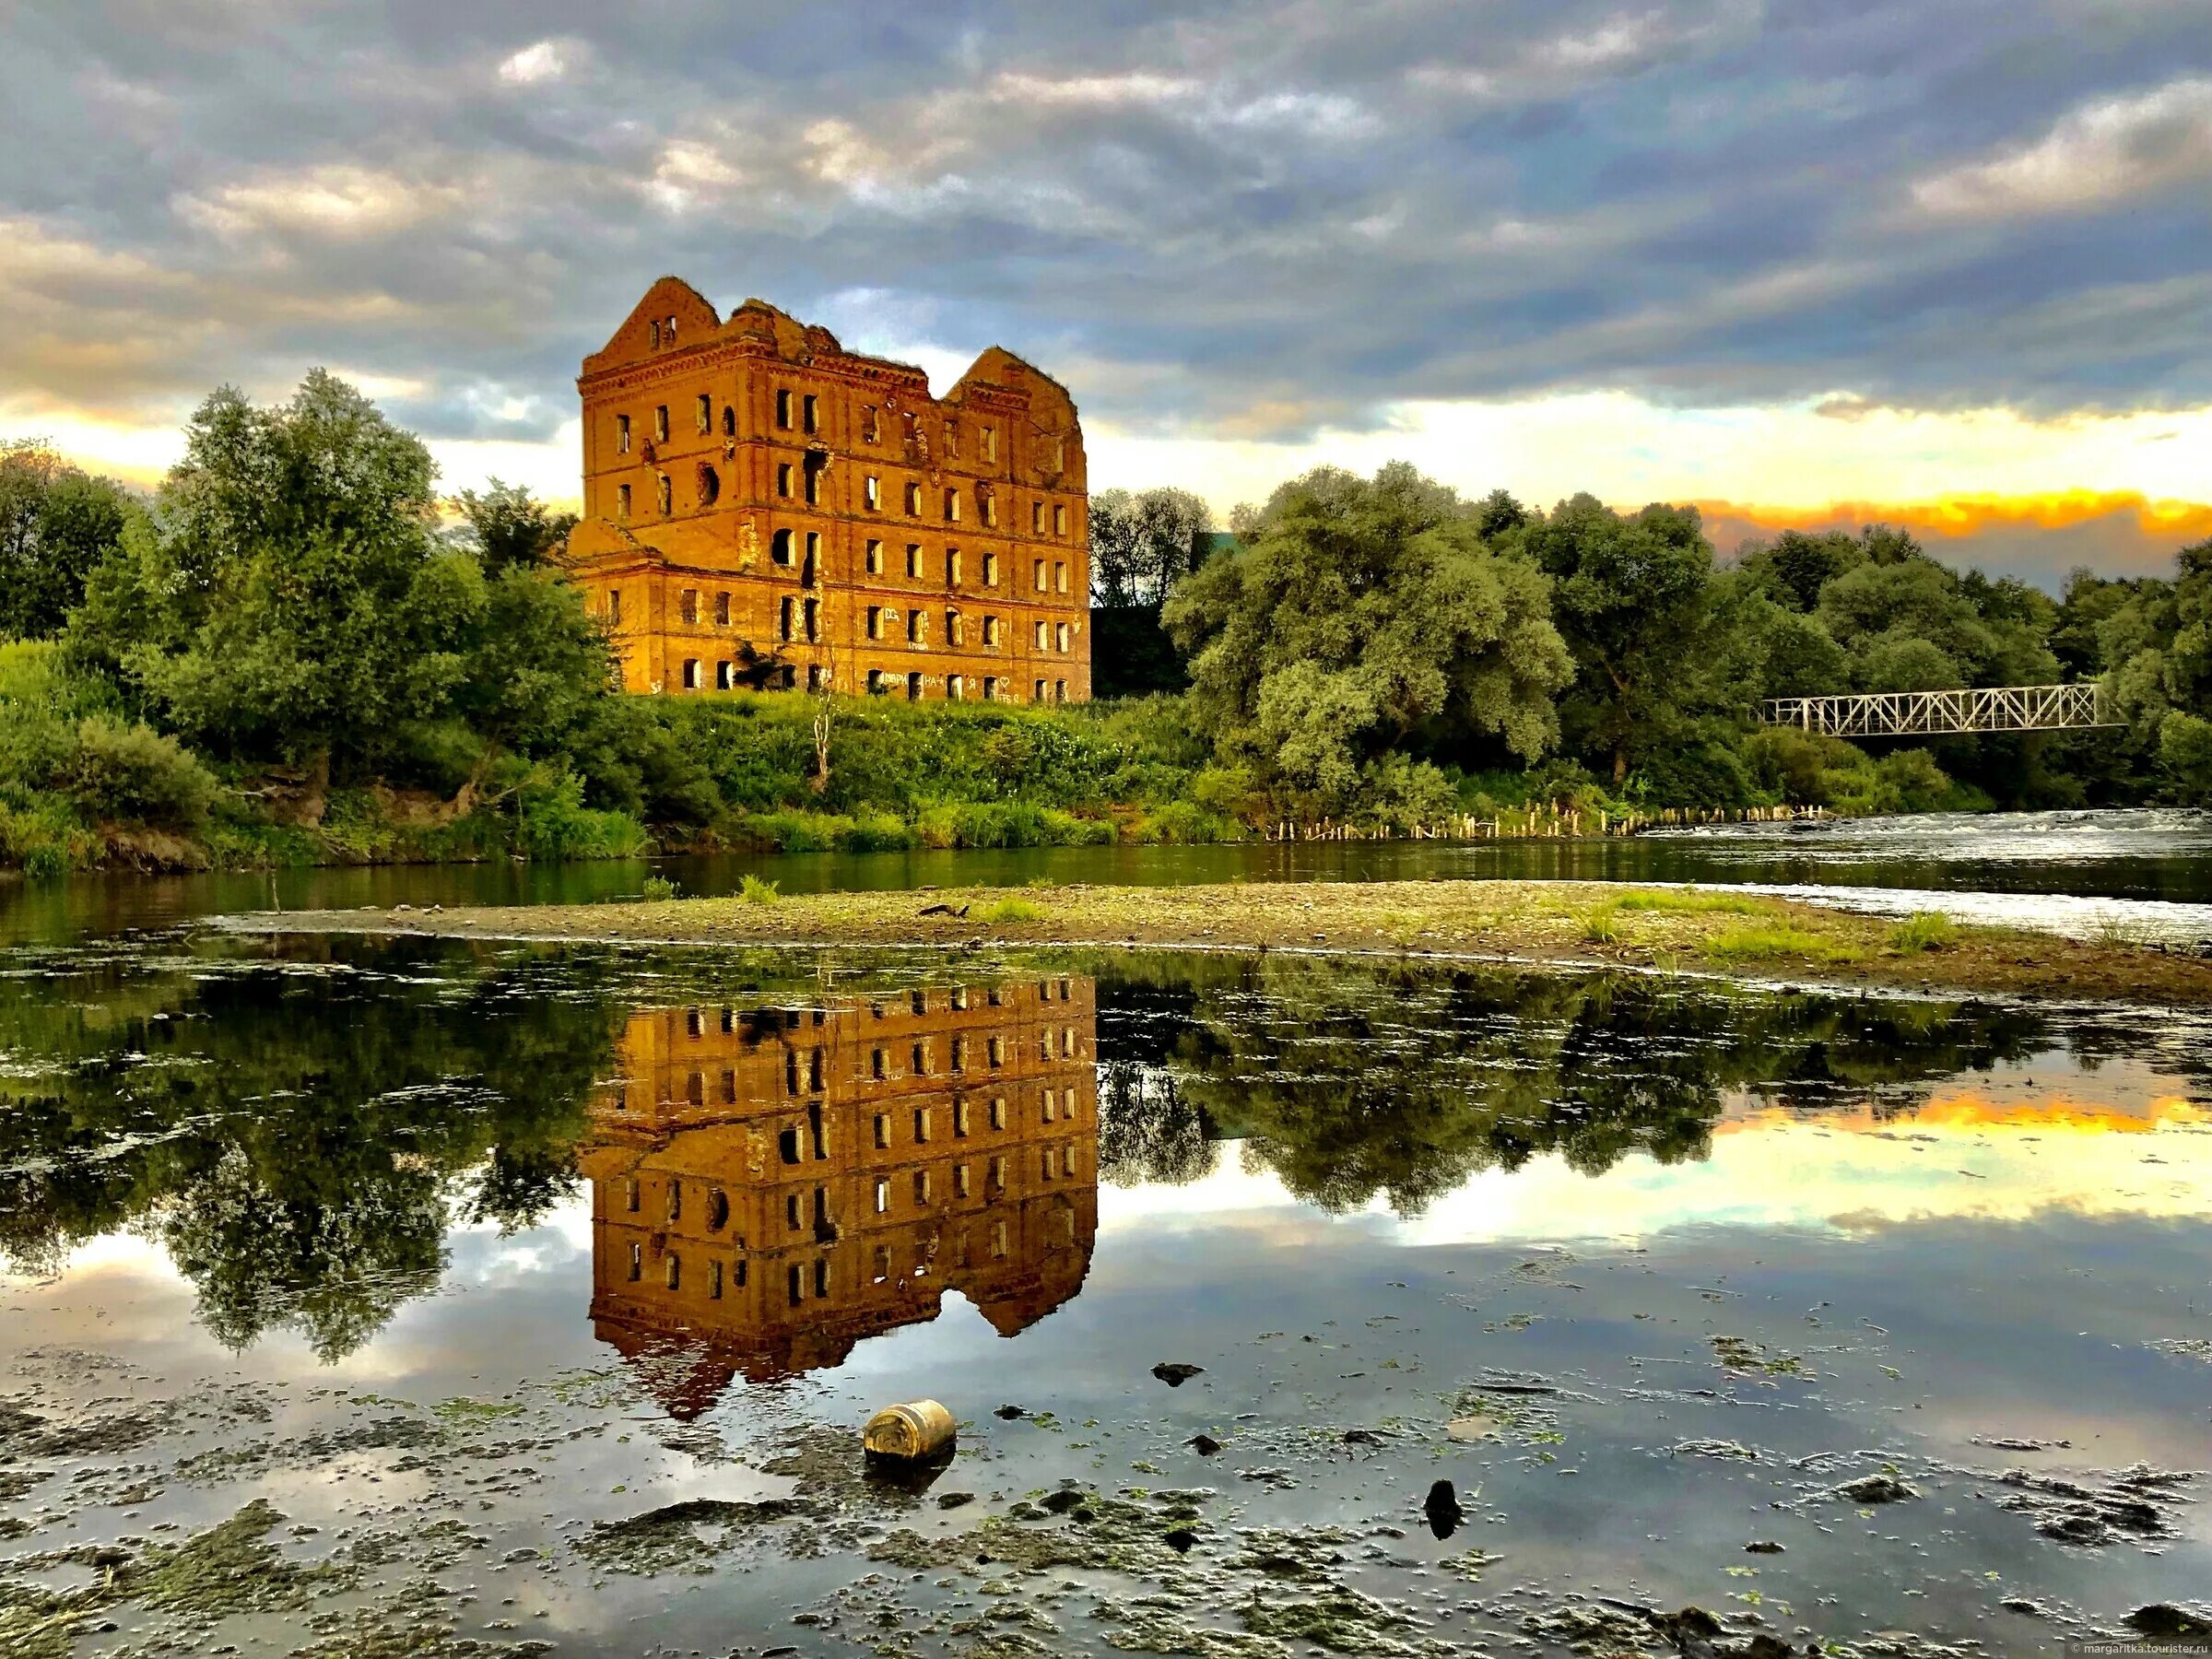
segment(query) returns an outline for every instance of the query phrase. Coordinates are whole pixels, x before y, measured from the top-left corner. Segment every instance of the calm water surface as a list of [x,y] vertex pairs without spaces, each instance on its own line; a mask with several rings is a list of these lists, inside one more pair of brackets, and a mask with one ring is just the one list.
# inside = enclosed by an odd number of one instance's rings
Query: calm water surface
[[[2168,1015],[1689,989],[1648,981],[1153,955],[968,959],[955,974],[798,954],[214,939],[182,931],[53,944],[28,929],[0,966],[0,1653],[862,1654],[1772,1652],[1818,1641],[1877,1653],[2042,1653],[2212,1583],[2212,1029]],[[913,1480],[871,1478],[856,1438],[874,1407],[929,1395],[963,1420],[959,1458]]]
[[40,887],[0,881],[0,939],[58,940],[243,910],[344,908],[372,904],[582,902],[637,896],[645,877],[658,869],[693,894],[730,893],[748,873],[776,880],[786,892],[1053,881],[1157,885],[1246,880],[1350,880],[1483,877],[1789,885],[1812,896],[1898,914],[1926,908],[1954,909],[1964,919],[2008,922],[2080,934],[2117,925],[2147,938],[2212,941],[2212,813],[2176,809],[1994,815],[1937,815],[1816,824],[1722,826],[1625,838],[1476,843],[1363,842],[735,856],[554,865],[500,865],[298,871],[168,877],[108,876]]

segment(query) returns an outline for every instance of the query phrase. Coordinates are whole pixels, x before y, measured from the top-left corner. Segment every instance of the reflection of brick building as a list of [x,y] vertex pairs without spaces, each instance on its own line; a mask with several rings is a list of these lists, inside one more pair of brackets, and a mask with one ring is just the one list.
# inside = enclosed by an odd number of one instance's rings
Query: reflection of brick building
[[748,300],[725,320],[689,286],[668,276],[656,283],[605,347],[582,363],[584,509],[566,557],[593,609],[614,621],[626,685],[633,691],[704,690],[753,682],[924,698],[1036,702],[1088,699],[1090,683],[1086,461],[1076,407],[1061,384],[995,347],[939,400],[919,368],[846,352],[826,328],[804,325],[761,300]]
[[651,1386],[672,1412],[688,1418],[712,1404],[735,1374],[755,1382],[841,1362],[858,1338],[936,1316],[944,1289],[959,1290],[1002,1335],[1013,1335],[1068,1300],[1083,1283],[1096,1230],[1097,1124],[1094,987],[1087,978],[1055,977],[967,990],[919,992],[778,1009],[678,1008],[636,1014],[618,1045],[624,1078],[594,1102],[594,1143],[580,1159],[593,1191],[594,1333],[645,1367]]

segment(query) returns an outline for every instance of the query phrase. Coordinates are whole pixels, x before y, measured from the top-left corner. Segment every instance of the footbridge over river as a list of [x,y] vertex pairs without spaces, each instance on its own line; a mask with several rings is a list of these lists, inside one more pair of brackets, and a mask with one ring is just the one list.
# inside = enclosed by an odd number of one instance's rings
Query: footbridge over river
[[2044,686],[1785,698],[1767,700],[1761,707],[1765,723],[1846,737],[1921,735],[2084,729],[2121,724],[2104,717],[2097,684],[2083,682]]

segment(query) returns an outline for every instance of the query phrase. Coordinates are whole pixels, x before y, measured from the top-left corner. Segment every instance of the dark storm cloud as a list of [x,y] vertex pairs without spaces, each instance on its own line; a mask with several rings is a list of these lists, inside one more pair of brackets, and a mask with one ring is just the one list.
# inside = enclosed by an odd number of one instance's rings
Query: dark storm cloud
[[1094,414],[1265,436],[1367,420],[1379,402],[1620,385],[1684,403],[1783,399],[1843,389],[1877,403],[2068,411],[2212,401],[2212,4],[2135,0],[1837,5],[1821,0],[1530,0],[1083,6],[607,5],[432,0],[335,7],[257,0],[18,0],[0,60],[0,395],[129,418],[229,379],[271,393],[316,361],[393,384],[392,406],[434,435],[537,438],[567,415],[574,370],[658,273],[682,273],[725,306],[752,292],[864,335],[979,348],[996,340],[1080,378]]

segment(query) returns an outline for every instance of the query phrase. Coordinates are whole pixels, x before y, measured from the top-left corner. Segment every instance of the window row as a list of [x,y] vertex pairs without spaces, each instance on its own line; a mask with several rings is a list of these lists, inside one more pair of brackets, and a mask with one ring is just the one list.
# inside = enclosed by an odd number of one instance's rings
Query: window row
[[[901,691],[910,701],[923,700],[925,694],[925,677],[917,671],[901,675],[895,671],[871,667],[865,674],[865,688],[870,696],[892,696]],[[1013,700],[1015,694],[1012,682],[993,675],[980,677],[980,697],[984,701]],[[1037,678],[1032,683],[1032,701],[1067,701],[1067,680]],[[945,696],[947,700],[959,701],[967,700],[970,683],[967,676],[953,674],[945,677]]]
[[[696,1006],[686,1010],[686,1028],[688,1038],[700,1041],[717,1028],[722,1035],[736,1035],[743,1021],[748,1036],[756,1041],[761,1026],[779,1022],[786,1029],[796,1030],[808,1023],[818,1028],[827,1025],[830,1011],[822,1007],[763,1010],[743,1017],[735,1008],[725,1006],[714,1010]],[[1005,987],[993,984],[982,991],[980,1003],[968,986],[955,987],[943,994],[946,1011],[959,1012],[981,1006],[1005,1006]],[[1038,1002],[1072,1001],[1072,979],[1063,976],[1055,980],[1040,980],[1037,984]],[[915,988],[899,1004],[900,1011],[924,1018],[932,1012],[932,993]],[[869,1004],[869,1017],[878,1021],[890,1016],[893,1004],[877,998]]]

